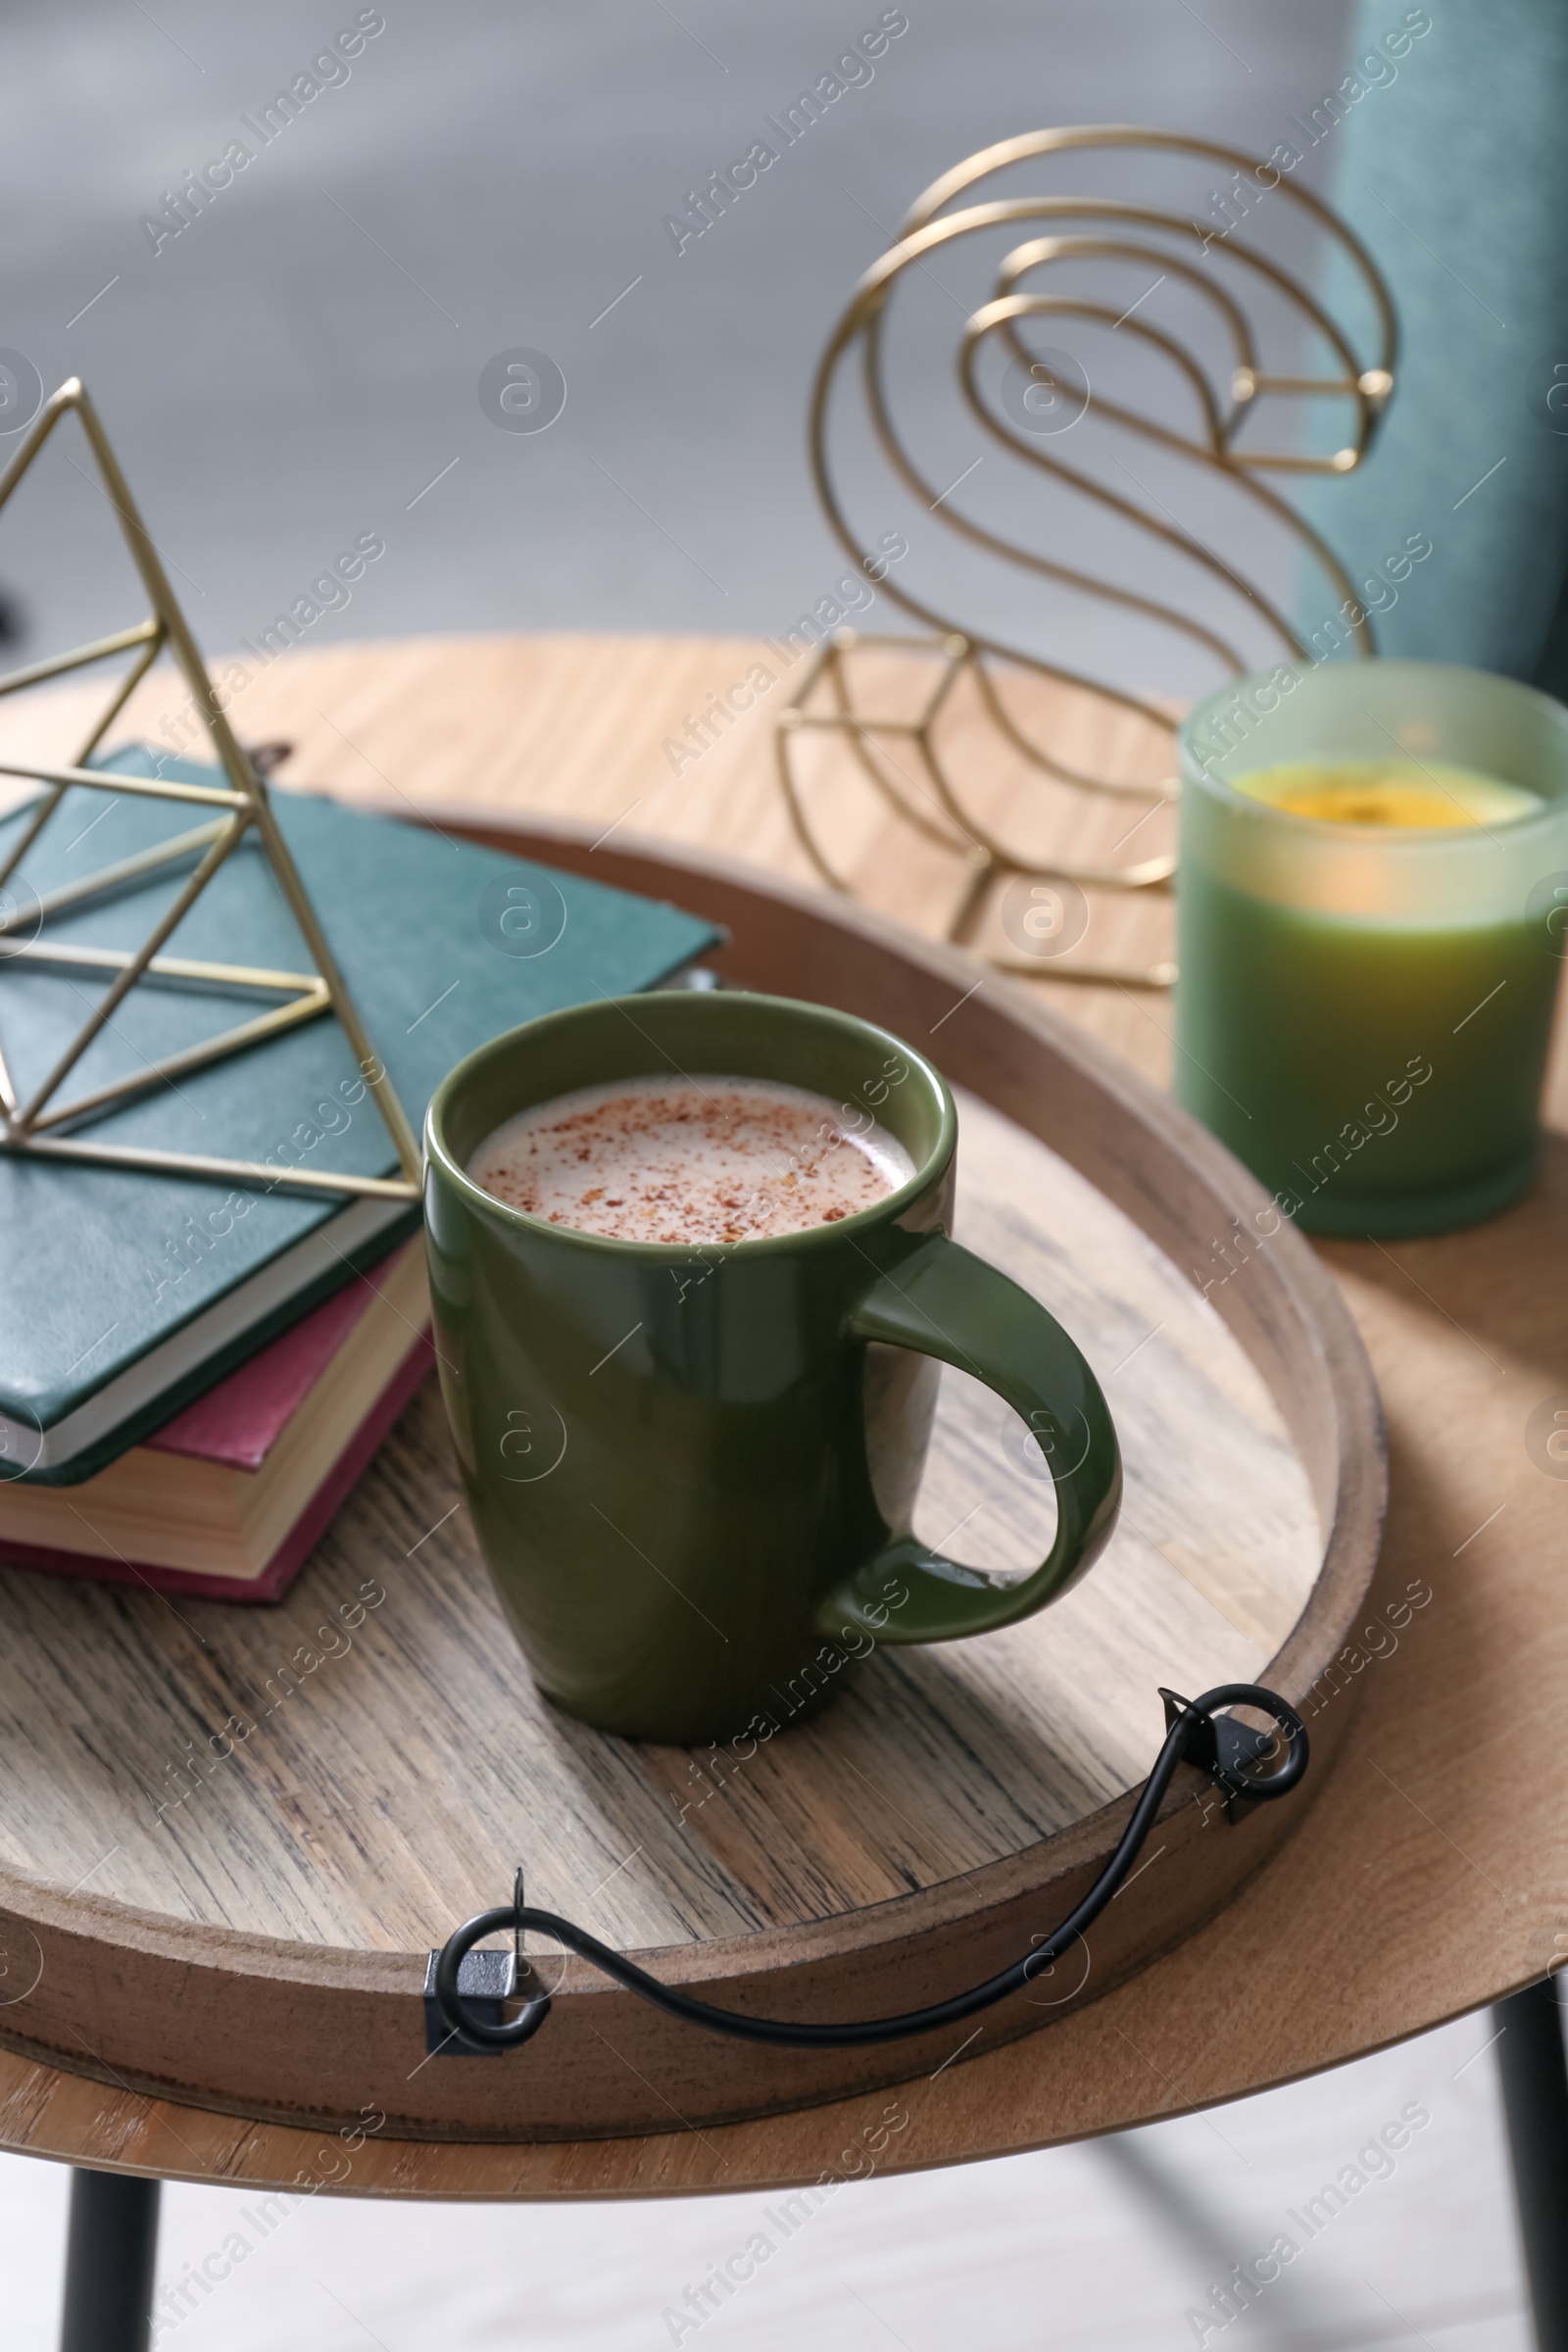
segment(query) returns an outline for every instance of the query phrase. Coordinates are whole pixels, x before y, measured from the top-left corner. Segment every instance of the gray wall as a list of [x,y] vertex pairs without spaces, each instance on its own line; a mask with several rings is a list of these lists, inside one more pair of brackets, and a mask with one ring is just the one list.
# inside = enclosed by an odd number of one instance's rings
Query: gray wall
[[[1336,74],[1348,18],[1339,0],[1103,1],[908,0],[908,30],[716,226],[678,255],[661,222],[696,180],[733,157],[881,11],[837,0],[748,10],[705,0],[603,0],[576,8],[385,0],[385,29],[267,147],[239,122],[297,75],[356,7],[275,0],[261,9],[168,0],[16,5],[5,21],[0,175],[12,233],[2,343],[27,356],[48,387],[79,370],[92,389],[202,642],[213,654],[268,625],[357,534],[378,532],[387,550],[310,638],[474,628],[775,630],[843,569],[809,492],[802,420],[813,364],[829,326],[905,206],[936,173],[979,145],[1038,124],[1099,120],[1163,122],[1267,150]],[[24,603],[29,653],[127,616],[131,603],[102,499],[61,451],[0,520],[0,579]],[[512,347],[543,349],[566,376],[567,406],[548,432],[498,430],[476,396],[484,363]],[[237,133],[259,152],[205,213],[154,254],[140,217]],[[930,351],[985,289],[955,264],[949,287],[930,287]],[[1100,607],[1051,622],[1079,653],[1102,645],[1108,622]],[[935,433],[933,465],[980,443],[950,419]],[[873,501],[868,529],[900,519]]]

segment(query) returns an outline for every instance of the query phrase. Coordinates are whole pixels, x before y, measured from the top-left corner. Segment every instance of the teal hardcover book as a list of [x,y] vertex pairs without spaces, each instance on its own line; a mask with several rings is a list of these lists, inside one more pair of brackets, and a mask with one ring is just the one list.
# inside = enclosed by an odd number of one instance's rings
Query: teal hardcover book
[[[38,1161],[0,1152],[0,1474],[70,1484],[100,1468],[417,1224],[409,1203],[233,1189],[202,1180]],[[476,1045],[531,1017],[599,995],[632,994],[660,983],[715,944],[713,927],[682,910],[318,798],[275,791],[271,806],[356,1005],[416,1127],[442,1076]],[[91,1124],[93,1137],[123,1145],[371,1175],[396,1173],[396,1155],[341,1028],[328,1014],[217,1063],[164,1082]],[[312,961],[272,873],[252,840],[231,855],[166,945],[164,955],[309,972]],[[170,804],[72,789],[8,887],[13,908],[190,827],[190,813]],[[257,1011],[257,1001],[145,978],[127,995],[64,1086],[72,1099],[228,1028]],[[104,980],[9,957],[0,934],[0,1038],[19,1101],[43,1080],[104,991]],[[135,950],[195,863],[51,916],[48,941]],[[217,771],[130,746],[100,762],[122,772],[211,782]],[[0,858],[24,818],[0,821]]]

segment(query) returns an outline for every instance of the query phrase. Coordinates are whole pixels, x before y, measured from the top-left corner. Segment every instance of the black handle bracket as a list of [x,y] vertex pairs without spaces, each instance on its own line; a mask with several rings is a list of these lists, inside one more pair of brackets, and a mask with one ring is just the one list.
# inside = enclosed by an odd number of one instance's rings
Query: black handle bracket
[[[1266,1783],[1258,1778],[1258,1769],[1278,1756],[1281,1746],[1279,1731],[1261,1731],[1224,1715],[1202,1716],[1189,1735],[1184,1759],[1206,1774],[1225,1797],[1225,1816],[1233,1827],[1270,1793]],[[1167,1735],[1171,1732],[1193,1703],[1161,1686],[1158,1692],[1164,1704]]]
[[[457,1989],[464,2006],[463,2014],[492,2028],[505,2024],[505,2004],[518,1998],[518,1969],[513,1951],[477,1948],[464,1955],[458,1971]],[[436,1974],[441,1952],[430,1951],[423,1989],[424,2030],[426,2054],[458,2057],[502,2055],[503,2045],[477,2041],[462,2029],[453,2030],[445,2021],[436,1994]]]

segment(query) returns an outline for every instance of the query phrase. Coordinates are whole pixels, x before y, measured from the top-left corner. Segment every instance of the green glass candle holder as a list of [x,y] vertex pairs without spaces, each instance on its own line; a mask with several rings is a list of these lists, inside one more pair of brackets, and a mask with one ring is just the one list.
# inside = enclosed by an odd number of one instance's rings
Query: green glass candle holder
[[[1279,1211],[1325,1235],[1409,1236],[1452,1229],[1493,1215],[1527,1190],[1539,1159],[1541,1097],[1559,971],[1568,948],[1568,710],[1545,694],[1496,675],[1439,664],[1378,661],[1265,672],[1230,684],[1195,709],[1181,729],[1176,1095],[1274,1192]],[[1236,789],[1237,778],[1290,762],[1380,761],[1392,759],[1477,770],[1538,794],[1542,806],[1512,820],[1444,829],[1330,822],[1293,812]]]

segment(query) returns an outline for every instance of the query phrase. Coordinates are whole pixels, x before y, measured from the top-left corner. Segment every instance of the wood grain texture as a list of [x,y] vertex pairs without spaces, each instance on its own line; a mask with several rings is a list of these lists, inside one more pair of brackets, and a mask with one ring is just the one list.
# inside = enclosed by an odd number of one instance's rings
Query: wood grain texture
[[[1124,2126],[1329,2065],[1493,1996],[1540,1971],[1568,1923],[1562,1914],[1562,1790],[1550,1758],[1566,1618],[1550,1564],[1562,1542],[1564,1494],[1524,1450],[1527,1409],[1567,1385],[1564,1250],[1568,1183],[1556,1154],[1535,1199],[1479,1236],[1401,1247],[1395,1262],[1365,1247],[1331,1253],[1370,1346],[1388,1402],[1395,1445],[1393,1511],[1375,1603],[1423,1581],[1436,1597],[1393,1639],[1386,1616],[1323,1686],[1323,1730],[1358,1704],[1356,1726],[1300,1832],[1212,1925],[1112,1993],[1013,2048],[986,2056],[987,2042],[904,2095],[909,2122],[879,2165],[936,2164]],[[638,761],[628,691],[681,700],[742,659],[744,647],[556,642],[301,656],[255,683],[245,733],[293,732],[317,776],[340,785],[354,760],[376,799],[569,805],[610,824]],[[0,2079],[0,2132],[32,2152],[258,2182],[306,2176],[355,2192],[476,2196],[668,2193],[847,2174],[887,2100],[876,2094],[783,2119],[569,2147],[422,2146],[379,2133],[346,2163],[314,2133],[244,2126],[6,2059]],[[1164,1043],[1148,1006],[1054,989],[1061,1007],[1157,1069]],[[704,762],[729,761],[726,820],[765,841],[769,787],[761,754],[730,740]],[[624,724],[609,760],[568,756],[588,731],[618,708]],[[1247,1322],[1251,1267],[1214,1296],[1236,1325]],[[537,723],[548,706],[556,733],[546,773]],[[1522,1740],[1543,1768],[1524,1782],[1513,1768]],[[1516,1688],[1517,1659],[1530,1653],[1545,1670]],[[634,813],[639,830],[662,826],[658,803]],[[482,672],[491,681],[488,709],[473,708]],[[649,744],[639,776],[660,789]]]
[[[1114,1399],[1128,1477],[1124,1517],[1102,1567],[1049,1614],[981,1642],[885,1654],[830,1713],[746,1758],[607,1740],[538,1700],[492,1593],[466,1519],[437,1392],[429,1385],[320,1547],[311,1584],[288,1603],[256,1618],[6,1576],[8,1653],[0,1662],[7,1806],[0,1856],[11,1869],[172,1918],[356,1949],[408,1951],[504,1889],[523,1837],[531,1898],[625,1948],[654,1947],[817,1920],[942,1882],[1029,1845],[1140,1782],[1163,1733],[1157,1678],[1191,1690],[1259,1674],[1301,1613],[1318,1569],[1322,1543],[1305,1477],[1259,1376],[1190,1284],[1064,1162],[970,1096],[963,1099],[958,1236],[1031,1289],[1080,1339]],[[987,1390],[948,1373],[916,1529],[1004,1570],[1030,1567],[1049,1545],[1053,1489],[1021,1427]],[[315,1639],[320,1666],[289,1671],[294,1648]],[[451,1747],[455,1718],[470,1727],[461,1757]],[[84,1706],[83,1654],[92,1656],[92,1701]],[[354,1622],[321,1631],[345,1601]]]
[[[461,1917],[499,1896],[520,1852],[534,1892],[735,2007],[844,2018],[916,2006],[1001,1967],[1083,1892],[1108,1853],[1160,1731],[1156,1683],[1172,1673],[1194,1688],[1260,1669],[1298,1698],[1342,1642],[1372,1568],[1381,1476],[1374,1398],[1348,1321],[1304,1246],[1282,1231],[1249,1293],[1248,1355],[1107,1193],[1118,1191],[1188,1255],[1262,1197],[1197,1128],[1093,1048],[1004,994],[977,999],[963,958],[726,868],[616,851],[619,879],[684,899],[731,934],[724,961],[750,986],[809,985],[823,1001],[942,1037],[949,1071],[1004,1097],[1017,1124],[971,1102],[980,1171],[964,1220],[1078,1329],[1126,1417],[1134,1510],[1105,1568],[1057,1611],[997,1641],[868,1664],[830,1712],[737,1759],[649,1753],[565,1722],[534,1697],[471,1547],[434,1400],[384,1456],[280,1611],[242,1615],[18,1580],[5,1760],[19,1792],[0,1865],[0,1900],[43,1953],[39,1984],[0,2021],[0,2035],[59,2059],[82,2032],[117,2077],[262,2116],[352,2116],[365,2100],[420,2134],[546,2137],[645,2130],[669,2110],[699,2125],[907,2076],[942,2056],[928,2038],[876,2051],[785,2054],[700,2036],[570,1963],[556,2013],[525,2065],[420,2060],[422,1954]],[[1230,1827],[1190,1773],[1167,1803],[1159,1870],[1094,1931],[1081,1983],[1000,2009],[992,2037],[1048,2026],[1207,1916],[1305,1814],[1302,1799]],[[1043,1498],[985,1391],[948,1434],[928,1508],[943,1536],[992,1513],[1024,1553]],[[566,863],[602,857],[581,830],[550,845]]]

